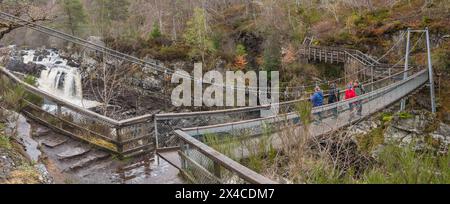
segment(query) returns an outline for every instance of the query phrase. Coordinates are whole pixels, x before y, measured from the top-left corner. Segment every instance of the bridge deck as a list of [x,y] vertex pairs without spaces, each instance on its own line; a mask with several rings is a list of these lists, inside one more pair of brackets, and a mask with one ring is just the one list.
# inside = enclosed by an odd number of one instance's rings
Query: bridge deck
[[[309,127],[309,136],[313,137],[331,133],[336,130],[349,125],[365,117],[367,117],[382,110],[386,107],[398,101],[420,87],[427,82],[428,78],[426,70],[422,70],[407,80],[393,84],[360,97],[363,104],[362,116],[358,117],[355,109],[351,112],[348,105],[359,99],[350,100],[349,102],[341,102],[335,105],[329,105],[314,109],[313,112],[316,113],[320,112],[324,115],[329,114],[333,107],[337,107],[340,112],[337,118],[329,117],[325,117],[320,124],[311,124]],[[270,119],[261,119],[237,122],[235,123],[193,128],[182,129],[191,136],[199,136],[209,134],[229,132],[238,132],[242,130],[261,129],[265,125],[271,123],[275,125],[279,122],[295,121],[292,119],[297,117],[295,113],[291,113],[286,116],[274,117]],[[283,139],[286,134],[302,135],[303,126],[297,125],[295,129],[283,130],[272,134],[270,140],[276,149],[283,147]],[[244,147],[235,151],[235,158],[237,158],[248,155],[248,151]],[[245,140],[257,142],[262,138],[257,136],[255,137],[249,137]],[[257,131],[257,135],[263,131]]]

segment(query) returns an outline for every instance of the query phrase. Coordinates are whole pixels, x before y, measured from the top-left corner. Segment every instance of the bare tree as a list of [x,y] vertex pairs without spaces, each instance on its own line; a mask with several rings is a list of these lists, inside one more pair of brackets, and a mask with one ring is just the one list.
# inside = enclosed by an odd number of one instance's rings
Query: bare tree
[[339,14],[338,12],[340,5],[339,1],[333,0],[326,0],[324,5],[327,10],[332,13],[337,23],[339,23]]
[[[21,1],[1,1],[0,7],[0,11],[13,15],[34,23],[39,22],[47,21],[51,20],[50,15],[46,12],[47,10],[34,5],[29,2]],[[0,18],[0,40],[7,34],[14,30],[25,26],[25,24]]]
[[110,60],[104,57],[103,61],[96,67],[93,68],[89,73],[89,83],[91,90],[95,97],[97,101],[102,103],[101,107],[101,111],[103,115],[108,116],[114,116],[118,109],[113,103],[121,93],[123,89],[126,79],[133,73],[132,68],[127,67],[122,61],[114,60]]

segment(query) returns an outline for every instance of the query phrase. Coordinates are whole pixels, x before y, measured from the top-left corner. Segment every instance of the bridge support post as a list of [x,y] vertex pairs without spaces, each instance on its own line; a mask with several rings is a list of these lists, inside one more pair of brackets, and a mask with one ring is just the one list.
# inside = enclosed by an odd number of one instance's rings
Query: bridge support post
[[374,68],[375,67],[371,66],[371,91],[374,91]]
[[60,118],[62,117],[62,112],[61,105],[59,104],[55,105],[57,106],[57,111],[56,109],[57,113],[57,117],[61,117]]
[[214,174],[217,178],[221,179],[222,175],[221,177],[221,167],[219,163],[215,162],[214,163]]
[[122,136],[122,129],[121,127],[117,127],[116,129],[117,141],[117,151],[119,154],[119,156],[121,159],[124,158],[124,154],[122,153],[124,153]]
[[156,142],[155,147],[157,149],[159,149],[159,140],[158,127],[158,123],[156,115],[154,118],[154,124],[155,144]]
[[425,31],[426,33],[427,48],[428,62],[429,75],[430,89],[431,104],[432,110],[433,113],[437,113],[436,112],[435,93],[433,69],[432,66],[431,53],[431,49],[429,31],[428,26]]
[[[403,80],[407,80],[406,79],[408,76],[407,70],[409,69],[409,63],[410,45],[410,35],[411,33],[410,28],[408,28],[407,33],[407,38],[406,49],[405,58],[404,73]],[[402,99],[401,102],[401,104],[400,111],[404,111],[406,106],[406,99]]]

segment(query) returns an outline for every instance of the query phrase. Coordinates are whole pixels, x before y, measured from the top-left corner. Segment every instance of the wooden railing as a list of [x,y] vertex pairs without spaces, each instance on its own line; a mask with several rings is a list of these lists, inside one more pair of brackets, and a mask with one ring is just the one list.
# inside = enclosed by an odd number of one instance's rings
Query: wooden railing
[[77,138],[89,143],[98,147],[123,156],[131,156],[155,150],[155,139],[152,133],[154,127],[153,124],[154,115],[146,115],[130,119],[119,121],[113,119],[70,103],[26,83],[3,67],[0,67],[0,75],[12,83],[24,87],[27,93],[35,95],[45,100],[45,103],[55,108],[47,109],[42,108],[42,104],[36,104],[26,100],[26,106],[22,111],[25,115],[62,134]]
[[179,152],[181,160],[181,169],[189,180],[194,183],[215,183],[238,184],[275,184],[277,183],[261,175],[233,160],[191,136],[181,130],[176,130],[175,132],[179,139],[181,149]]

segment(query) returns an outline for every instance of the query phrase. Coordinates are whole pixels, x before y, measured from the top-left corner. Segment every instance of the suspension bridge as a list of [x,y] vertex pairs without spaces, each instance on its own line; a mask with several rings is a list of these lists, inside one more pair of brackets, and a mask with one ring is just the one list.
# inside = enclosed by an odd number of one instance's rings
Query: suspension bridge
[[[267,127],[279,127],[283,124],[291,123],[293,132],[303,130],[302,120],[296,110],[298,103],[309,100],[304,98],[278,103],[279,113],[264,117],[274,104],[219,110],[196,112],[150,114],[119,121],[72,104],[54,95],[45,92],[24,82],[21,77],[0,66],[0,74],[11,82],[23,86],[27,92],[37,95],[56,106],[55,110],[47,110],[29,101],[25,101],[27,105],[22,111],[24,115],[57,132],[85,142],[105,151],[125,157],[131,157],[155,152],[174,166],[190,181],[196,183],[275,183],[275,182],[253,171],[202,142],[201,138],[209,134],[246,135],[249,140],[259,140]],[[430,54],[429,30],[409,30],[405,33],[407,44],[405,57],[398,62],[406,61],[404,65],[380,63],[380,60],[356,50],[333,47],[313,46],[312,39],[306,39],[299,51],[299,57],[309,61],[318,61],[328,63],[343,63],[350,66],[345,77],[332,81],[343,84],[351,79],[363,79],[363,86],[368,90],[365,94],[353,99],[341,101],[312,109],[312,114],[322,114],[324,120],[320,123],[311,125],[308,131],[312,137],[330,133],[367,117],[407,97],[415,91],[428,85],[431,95],[432,111],[435,112],[433,75]],[[28,28],[131,63],[136,64],[159,73],[170,74],[175,72],[157,61],[149,62],[111,49],[17,17],[0,11],[0,19],[16,23]],[[425,34],[428,54],[428,67],[410,65],[408,61],[411,52],[409,36],[413,33],[424,33],[416,42],[416,46]],[[275,147],[284,145],[282,137],[284,130],[280,129],[270,134],[270,141]],[[356,117],[349,105],[360,102],[363,108],[362,116]],[[304,86],[286,88],[287,91],[307,93]],[[332,118],[334,110],[340,112],[337,118]],[[241,155],[245,156],[247,150],[243,149]]]

